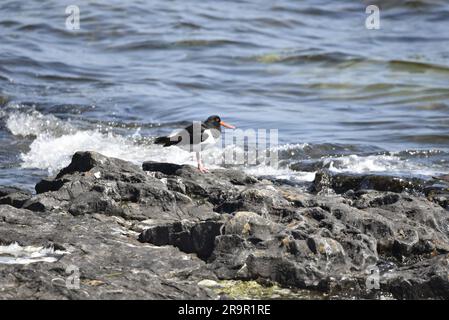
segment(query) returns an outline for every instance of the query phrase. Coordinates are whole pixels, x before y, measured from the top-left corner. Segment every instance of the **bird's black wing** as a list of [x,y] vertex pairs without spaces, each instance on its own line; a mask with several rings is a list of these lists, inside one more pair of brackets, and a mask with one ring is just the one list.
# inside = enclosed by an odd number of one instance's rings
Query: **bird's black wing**
[[[206,128],[203,123],[198,122],[190,125],[175,134],[170,136],[160,137],[156,138],[155,143],[164,145],[164,147],[168,146],[177,145],[179,146],[184,145],[189,145],[198,144],[207,139],[210,136],[205,132]],[[201,136],[193,136],[199,134],[200,132]]]
[[[198,144],[204,141],[208,138],[208,134],[205,132],[206,128],[203,123],[197,122],[189,126],[184,129],[188,134],[190,139],[189,140],[189,144],[194,145],[194,144]],[[199,133],[202,136],[198,136]]]

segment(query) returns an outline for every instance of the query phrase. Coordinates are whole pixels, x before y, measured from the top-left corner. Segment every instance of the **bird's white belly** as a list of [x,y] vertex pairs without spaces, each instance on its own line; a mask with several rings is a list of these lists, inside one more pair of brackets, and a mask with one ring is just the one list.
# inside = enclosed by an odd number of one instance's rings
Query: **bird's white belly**
[[211,130],[208,130],[208,129],[203,132],[208,136],[206,140],[205,140],[200,143],[202,149],[208,148],[216,144],[218,140],[218,137],[216,140],[212,134]]

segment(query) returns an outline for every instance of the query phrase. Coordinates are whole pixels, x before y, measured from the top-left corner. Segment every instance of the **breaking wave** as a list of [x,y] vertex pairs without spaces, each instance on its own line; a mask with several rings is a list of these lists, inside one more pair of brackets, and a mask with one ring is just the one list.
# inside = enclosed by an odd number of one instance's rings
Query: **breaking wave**
[[[134,128],[126,136],[112,132],[112,128],[106,132],[95,129],[79,129],[69,121],[62,120],[52,115],[45,115],[35,110],[27,113],[16,110],[8,115],[5,122],[8,130],[15,136],[29,136],[34,137],[28,150],[20,154],[22,168],[34,168],[47,170],[49,174],[53,174],[69,164],[72,156],[75,152],[85,150],[96,151],[110,157],[118,158],[139,164],[147,160],[195,165],[195,159],[193,154],[176,147],[164,148],[158,145],[153,144],[150,139],[142,136],[139,127]],[[424,157],[437,156],[444,158],[447,154],[435,151],[403,151],[395,153],[381,152],[375,148],[350,145],[296,143],[298,144],[286,144],[272,148],[269,152],[276,152],[279,159],[279,166],[271,166],[266,164],[250,165],[239,161],[223,164],[224,153],[230,150],[241,157],[247,156],[247,151],[240,147],[232,145],[225,148],[216,147],[203,151],[203,159],[210,168],[231,167],[242,169],[248,173],[257,176],[267,176],[295,181],[312,181],[317,170],[324,168],[334,172],[365,173],[378,173],[405,176],[430,176],[446,172],[448,163],[443,160],[436,165],[431,165],[414,160]],[[291,163],[310,163],[309,168],[291,169]]]

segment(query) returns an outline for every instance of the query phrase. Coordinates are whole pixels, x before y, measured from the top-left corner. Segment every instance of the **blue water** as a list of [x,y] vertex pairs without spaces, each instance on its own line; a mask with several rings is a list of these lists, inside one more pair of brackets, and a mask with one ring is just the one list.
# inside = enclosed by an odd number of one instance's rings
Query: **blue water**
[[42,177],[53,173],[66,164],[75,149],[91,149],[136,162],[150,159],[191,163],[189,156],[177,151],[155,149],[148,140],[153,136],[167,133],[191,120],[203,120],[211,114],[218,114],[225,120],[243,129],[279,129],[281,167],[277,171],[262,167],[246,169],[256,174],[271,174],[285,177],[310,180],[312,171],[298,172],[289,168],[293,163],[316,162],[337,171],[382,173],[429,177],[449,170],[449,3],[443,0],[411,1],[376,1],[380,8],[380,30],[368,30],[365,26],[367,2],[318,0],[248,1],[75,1],[80,9],[80,30],[67,30],[65,8],[74,1],[17,1],[3,0],[0,4],[0,183],[31,188]]

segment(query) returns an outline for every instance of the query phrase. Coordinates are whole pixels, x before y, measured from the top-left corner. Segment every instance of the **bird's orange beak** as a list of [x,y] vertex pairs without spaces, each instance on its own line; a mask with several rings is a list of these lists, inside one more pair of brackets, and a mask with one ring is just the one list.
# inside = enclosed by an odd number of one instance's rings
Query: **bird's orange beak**
[[220,125],[226,128],[233,129],[237,128],[236,127],[232,125],[225,123],[227,122],[221,121],[220,120]]

